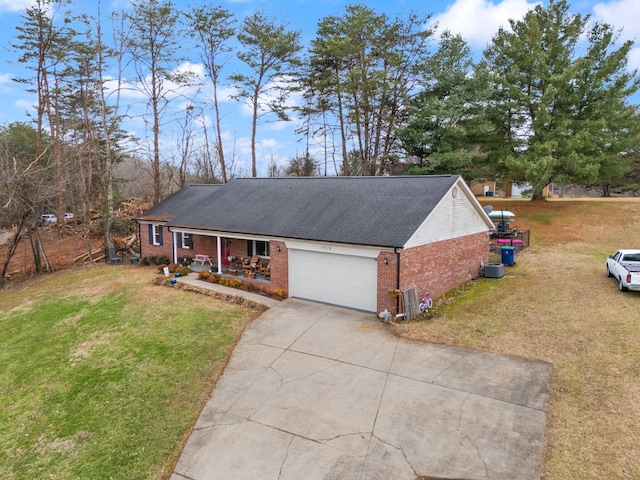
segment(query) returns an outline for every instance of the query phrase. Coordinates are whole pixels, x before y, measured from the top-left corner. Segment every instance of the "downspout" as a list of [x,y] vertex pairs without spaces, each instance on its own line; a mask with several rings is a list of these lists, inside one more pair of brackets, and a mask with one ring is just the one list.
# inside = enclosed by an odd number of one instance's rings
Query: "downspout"
[[[396,255],[396,290],[400,292],[400,256],[402,249],[400,248],[394,248],[394,251]],[[395,310],[396,308],[396,313],[399,313],[400,301],[400,296],[396,297],[396,303]]]

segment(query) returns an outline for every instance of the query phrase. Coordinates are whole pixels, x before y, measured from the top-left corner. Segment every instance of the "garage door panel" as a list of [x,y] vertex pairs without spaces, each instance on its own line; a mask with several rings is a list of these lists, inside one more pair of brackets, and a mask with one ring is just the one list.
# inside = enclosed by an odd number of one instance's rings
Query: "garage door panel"
[[291,280],[291,293],[294,297],[334,304],[367,311],[375,311],[377,302],[377,261],[373,258],[292,249],[290,258]]

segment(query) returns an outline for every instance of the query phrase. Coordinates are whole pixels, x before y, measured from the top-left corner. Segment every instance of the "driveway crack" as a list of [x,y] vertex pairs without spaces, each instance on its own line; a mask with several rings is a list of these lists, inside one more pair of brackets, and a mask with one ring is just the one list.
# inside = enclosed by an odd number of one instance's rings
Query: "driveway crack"
[[479,447],[477,445],[469,435],[464,433],[465,431],[462,424],[462,420],[465,408],[467,401],[471,398],[472,394],[468,394],[465,398],[460,407],[460,410],[458,418],[458,426],[457,430],[463,440],[466,440],[474,449],[476,453],[476,456],[483,466],[485,473],[484,478],[489,479],[489,470],[488,466],[486,462],[483,458],[480,451]]
[[283,457],[280,467],[278,475],[278,478],[282,478],[283,472],[284,467],[289,455],[290,449],[295,437],[293,434],[287,446],[285,454]]

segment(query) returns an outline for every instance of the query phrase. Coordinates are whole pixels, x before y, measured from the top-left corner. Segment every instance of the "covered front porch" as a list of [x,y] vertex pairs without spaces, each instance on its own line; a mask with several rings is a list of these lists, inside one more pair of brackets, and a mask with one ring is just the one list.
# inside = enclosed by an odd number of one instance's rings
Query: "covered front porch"
[[171,228],[171,232],[173,236],[173,262],[182,263],[185,258],[190,259],[191,263],[217,267],[217,273],[223,273],[223,270],[235,268],[241,272],[247,265],[259,263],[261,267],[270,262],[273,239],[247,235],[235,235],[227,233],[182,228],[178,229]]
[[223,267],[222,269],[218,269],[218,266],[214,264],[202,263],[191,263],[189,266],[192,271],[196,273],[205,272],[232,279],[241,279],[253,282],[264,283],[271,283],[271,278],[270,273],[261,273],[260,269],[255,269],[243,272],[242,268],[238,268],[236,261],[234,263]]
[[173,237],[173,261],[177,264],[188,265],[194,273],[207,272],[221,278],[224,283],[234,284],[239,281],[260,291],[288,291],[286,274],[287,252],[284,240],[255,236],[182,228],[171,229]]

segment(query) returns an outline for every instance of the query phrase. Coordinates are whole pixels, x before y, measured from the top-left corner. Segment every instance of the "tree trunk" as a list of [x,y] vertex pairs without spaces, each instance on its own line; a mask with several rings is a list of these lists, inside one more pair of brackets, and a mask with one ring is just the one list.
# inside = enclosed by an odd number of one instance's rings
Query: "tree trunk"
[[257,177],[256,152],[257,121],[258,119],[258,110],[259,106],[258,101],[259,92],[257,88],[256,89],[252,100],[253,104],[252,124],[251,137],[251,146],[252,168],[252,177]]
[[40,273],[42,270],[39,247],[34,237],[35,229],[31,228],[29,231],[29,239],[32,251],[34,264],[34,268],[36,273]]
[[216,146],[218,158],[220,164],[222,184],[227,184],[227,169],[225,161],[223,145],[222,140],[222,130],[220,122],[219,104],[217,95],[217,80],[216,78],[213,84],[214,94],[214,109],[216,121],[216,128],[217,142]]
[[53,269],[50,264],[48,260],[48,257],[45,250],[44,245],[40,236],[37,230],[37,229],[34,231],[36,239],[36,243],[39,249],[41,259],[45,260],[44,261],[45,267],[46,272],[49,273],[53,271]]
[[8,266],[13,255],[14,255],[18,245],[21,239],[22,233],[24,226],[24,219],[21,219],[17,226],[16,231],[13,237],[9,246],[5,260],[0,271],[0,282],[1,282],[8,270]]

